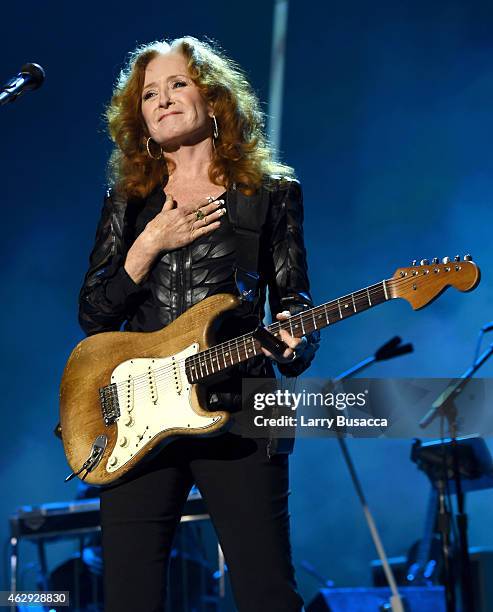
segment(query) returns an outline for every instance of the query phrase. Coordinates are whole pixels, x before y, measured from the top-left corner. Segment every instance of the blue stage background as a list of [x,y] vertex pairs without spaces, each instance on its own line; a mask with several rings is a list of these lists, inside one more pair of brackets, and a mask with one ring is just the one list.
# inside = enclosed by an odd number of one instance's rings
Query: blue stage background
[[[456,376],[471,364],[478,329],[493,317],[491,276],[493,97],[493,7],[486,1],[470,0],[383,2],[310,3],[290,2],[282,141],[282,158],[296,168],[305,193],[305,232],[314,300],[323,302],[391,276],[395,269],[417,259],[471,252],[482,269],[482,285],[468,296],[451,290],[422,312],[414,313],[406,302],[395,301],[323,332],[323,342],[310,374],[327,377],[341,372],[396,334],[416,345],[414,354],[376,366],[368,373],[375,376]],[[82,334],[77,323],[77,298],[105,191],[105,165],[111,146],[103,131],[102,112],[125,56],[138,43],[188,34],[215,38],[246,70],[267,109],[272,11],[270,2],[252,0],[247,4],[191,0],[185,4],[111,2],[76,5],[69,3],[16,3],[2,7],[0,79],[4,83],[28,60],[45,66],[47,77],[43,88],[0,110],[0,141],[2,197],[1,284],[2,389],[0,539],[6,541],[8,516],[20,505],[72,499],[76,483],[63,484],[67,469],[61,445],[51,432],[58,419],[57,390],[65,360]],[[369,562],[376,556],[356,497],[335,440],[299,440],[293,457],[291,509],[294,556],[300,587],[308,602],[319,586],[299,566],[305,558],[339,586],[370,584]],[[353,440],[349,444],[389,555],[403,554],[420,535],[427,500],[428,484],[409,459],[411,441]],[[473,493],[468,500],[471,545],[493,546],[492,491]],[[6,554],[2,554],[2,583],[6,575]],[[492,362],[481,373],[492,376]]]

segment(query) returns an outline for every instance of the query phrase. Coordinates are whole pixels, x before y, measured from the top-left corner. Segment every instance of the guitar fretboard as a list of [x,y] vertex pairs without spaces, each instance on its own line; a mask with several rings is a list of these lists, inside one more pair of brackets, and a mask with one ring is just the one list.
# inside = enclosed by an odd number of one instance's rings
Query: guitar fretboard
[[[392,298],[391,289],[392,280],[385,280],[366,288],[292,316],[286,321],[272,323],[266,329],[278,337],[280,329],[285,329],[295,337],[301,337],[314,331],[319,330],[384,302]],[[186,359],[185,368],[189,382],[193,384],[256,356],[262,353],[260,344],[250,333],[224,342],[191,356]]]

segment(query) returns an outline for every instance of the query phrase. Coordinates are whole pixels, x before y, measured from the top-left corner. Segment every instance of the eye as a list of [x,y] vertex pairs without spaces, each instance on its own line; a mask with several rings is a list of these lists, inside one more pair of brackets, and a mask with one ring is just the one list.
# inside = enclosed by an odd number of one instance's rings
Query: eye
[[172,87],[175,88],[176,88],[177,85],[183,86],[187,86],[187,82],[182,80],[177,81],[173,82]]
[[144,101],[149,99],[154,92],[153,91],[149,91],[144,94],[143,99]]

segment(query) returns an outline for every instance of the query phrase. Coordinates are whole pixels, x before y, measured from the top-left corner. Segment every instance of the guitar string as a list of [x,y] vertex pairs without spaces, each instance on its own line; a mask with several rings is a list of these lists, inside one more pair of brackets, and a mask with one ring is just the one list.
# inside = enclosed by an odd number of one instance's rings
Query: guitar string
[[[201,359],[205,359],[199,357],[201,353],[210,352],[220,352],[224,360],[225,356],[225,352],[238,354],[239,350],[241,355],[245,349],[245,342],[252,342],[251,332],[206,349],[200,353],[192,355],[188,357],[175,360],[173,365],[167,364],[151,371],[154,377],[162,380],[163,374],[169,374],[179,365],[189,358],[192,364],[198,364]],[[132,378],[134,391],[141,386],[148,388],[148,382],[149,372],[148,371]],[[312,308],[313,315],[317,311],[324,313],[326,310],[328,314],[338,313],[339,309],[339,304],[332,304],[330,307],[322,305]],[[276,321],[268,327],[272,332],[278,332],[280,328],[287,331],[291,329],[290,320],[280,322]],[[367,288],[354,293],[365,293],[354,298],[357,305],[363,301],[368,305]],[[128,380],[116,383],[117,388],[121,387],[128,388]],[[379,292],[381,295],[382,289],[377,292],[374,288],[369,294],[374,296]],[[342,296],[339,300],[339,302],[352,295]],[[165,358],[156,358],[159,359],[167,359]]]
[[[199,358],[200,354],[208,352],[211,357],[215,350],[217,359],[221,353],[224,361],[225,356],[224,349],[229,348],[228,352],[233,351],[245,350],[245,341],[252,342],[251,334],[246,334],[237,338],[206,349],[200,353],[189,356],[191,363],[197,364],[200,359],[210,359],[210,357],[205,357]],[[313,316],[316,311],[321,312],[333,313],[338,311],[340,303],[345,299],[356,295],[355,302],[360,302],[364,298],[366,303],[368,291],[373,296],[382,291],[384,283],[380,282],[365,289],[347,295],[323,305],[317,306],[310,310]],[[134,383],[133,388],[135,395],[135,390],[142,388],[148,389],[148,371],[131,379]],[[157,380],[161,380],[169,375],[175,368],[167,364],[152,371],[152,373]],[[392,289],[395,285],[401,285],[413,283],[417,276],[385,280],[386,284]],[[269,327],[272,331],[278,331],[278,329],[290,330],[290,320],[272,323]],[[122,387],[127,388],[128,383],[123,381],[116,384],[117,388]],[[183,358],[173,362],[177,365],[181,365],[187,358]],[[211,366],[212,374],[216,373],[212,367],[212,361],[209,362]],[[224,365],[217,370],[225,370]],[[243,357],[247,358],[247,353],[245,352]],[[327,304],[331,304],[330,308]],[[335,322],[342,319],[337,319]]]
[[[186,359],[190,358],[190,363],[197,365],[201,359],[209,359],[205,357],[200,357],[201,353],[209,352],[210,356],[215,351],[217,360],[221,356],[225,361],[225,349],[229,352],[238,351],[242,354],[245,349],[245,341],[252,342],[251,333],[250,333],[214,346],[188,357],[175,360],[176,366],[180,366]],[[317,312],[330,314],[338,312],[340,304],[346,299],[354,299],[355,303],[359,303],[363,300],[367,303],[369,293],[372,297],[383,292],[383,282],[379,282],[366,288],[341,297],[326,304],[314,307],[311,311],[313,316]],[[419,277],[413,276],[385,280],[387,287],[391,289],[398,285],[412,284]],[[129,380],[133,382],[133,391],[142,388],[148,389],[148,371]],[[160,380],[169,375],[176,367],[167,364],[152,371],[154,378]],[[274,333],[282,329],[291,330],[290,320],[273,322],[269,327]],[[128,388],[128,382],[123,381],[116,383],[117,388]],[[219,369],[226,369],[222,365]],[[244,353],[245,359],[248,354]],[[350,315],[359,313],[355,312]]]
[[[384,282],[389,290],[395,287],[414,283],[418,278],[424,278],[417,275],[388,279],[346,295],[325,304],[313,307],[308,318],[311,324],[312,317],[317,312],[330,314],[337,313],[341,304],[347,299],[354,300],[356,304],[363,302],[368,303],[368,294],[373,295],[382,294]],[[224,363],[226,355],[225,350],[229,353],[239,351],[247,360],[248,356],[245,350],[245,342],[252,342],[251,333],[224,342],[182,359],[175,360],[174,364],[179,367],[186,359],[190,359],[190,363],[200,367],[201,359],[211,359],[212,353],[216,352],[217,365],[221,356]],[[159,381],[168,376],[172,377],[171,372],[176,368],[168,364],[152,371],[154,378]],[[136,389],[143,387],[148,389],[148,372],[138,375],[131,379],[133,383],[134,395]],[[281,322],[277,321],[268,326],[271,331],[278,332],[280,328],[291,332],[290,319]],[[117,388],[127,388],[128,382],[123,381],[116,383]],[[209,357],[199,357],[204,353],[209,353]],[[210,360],[212,374],[216,373]],[[220,366],[217,371],[227,369],[223,366]],[[350,317],[342,317],[334,322]],[[352,312],[351,315],[359,313]],[[306,312],[297,314],[306,314]]]

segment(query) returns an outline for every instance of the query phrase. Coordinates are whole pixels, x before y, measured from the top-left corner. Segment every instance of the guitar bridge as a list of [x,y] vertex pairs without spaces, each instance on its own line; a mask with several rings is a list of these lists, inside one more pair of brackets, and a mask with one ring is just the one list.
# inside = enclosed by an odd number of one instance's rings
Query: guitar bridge
[[120,415],[120,411],[117,388],[116,384],[114,383],[99,389],[101,408],[104,421],[106,426],[113,424],[117,420]]

